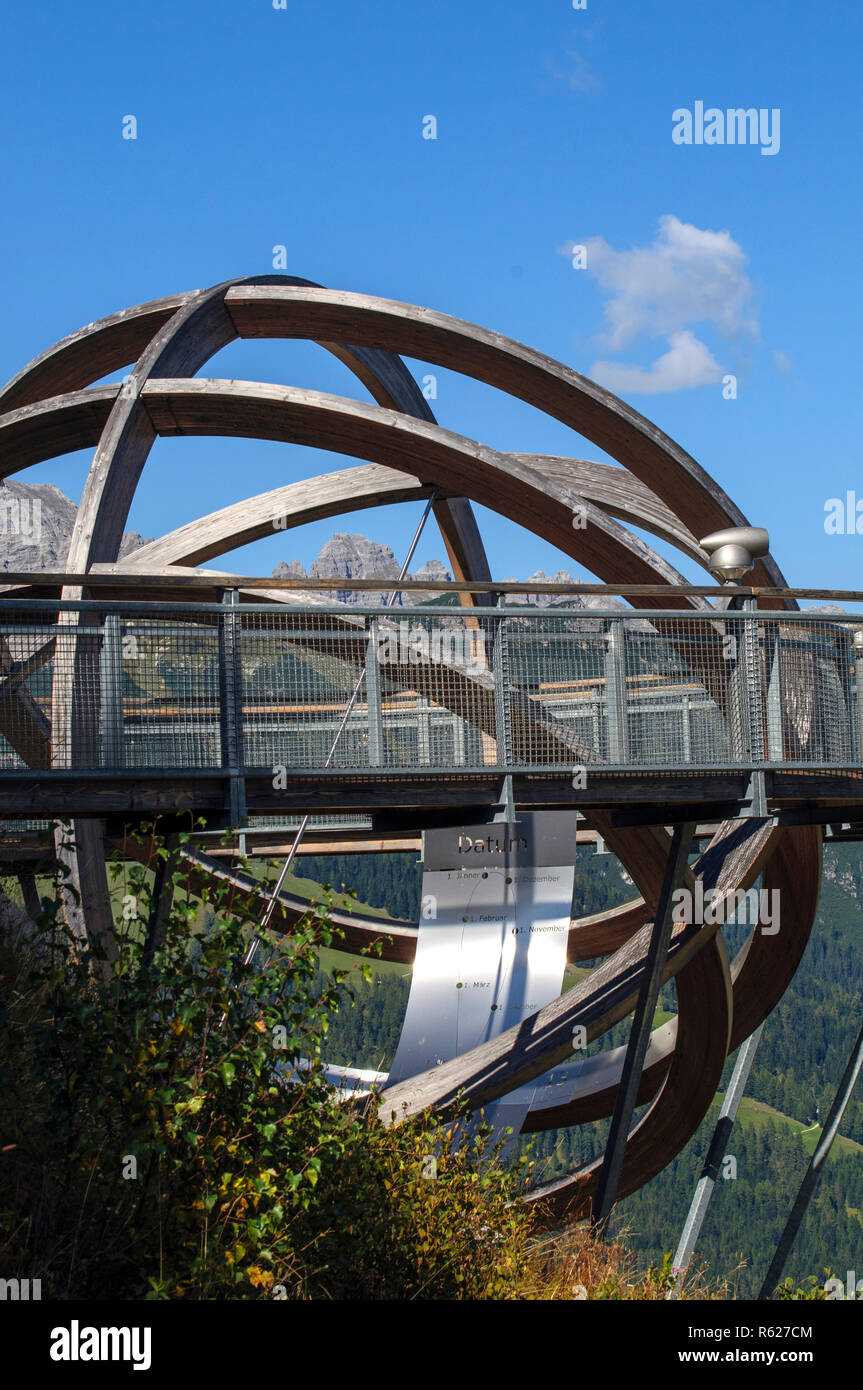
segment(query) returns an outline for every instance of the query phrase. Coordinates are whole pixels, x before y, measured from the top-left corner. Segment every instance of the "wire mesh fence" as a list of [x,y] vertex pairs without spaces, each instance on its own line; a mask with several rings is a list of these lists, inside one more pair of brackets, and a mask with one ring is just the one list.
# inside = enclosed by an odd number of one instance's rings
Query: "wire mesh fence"
[[496,608],[482,610],[431,605],[384,613],[373,607],[191,604],[187,606],[97,602],[64,605],[10,599],[0,601],[0,771],[78,768],[120,773],[144,769],[237,769],[280,776],[334,769],[407,773],[530,769],[560,771],[597,764],[624,769],[861,765],[863,725],[854,641],[861,620],[756,612]]

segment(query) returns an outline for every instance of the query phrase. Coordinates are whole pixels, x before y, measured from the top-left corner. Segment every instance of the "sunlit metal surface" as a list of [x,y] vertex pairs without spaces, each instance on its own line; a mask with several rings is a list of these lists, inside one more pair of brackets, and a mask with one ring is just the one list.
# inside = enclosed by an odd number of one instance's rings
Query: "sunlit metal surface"
[[[576,812],[522,814],[517,821],[425,832],[420,928],[412,983],[403,1029],[389,1078],[390,1085],[452,1058],[521,1022],[560,994],[564,974],[575,870]],[[506,1097],[485,1111],[496,1138],[508,1127],[517,1135],[536,1088],[522,1086],[514,1097]]]

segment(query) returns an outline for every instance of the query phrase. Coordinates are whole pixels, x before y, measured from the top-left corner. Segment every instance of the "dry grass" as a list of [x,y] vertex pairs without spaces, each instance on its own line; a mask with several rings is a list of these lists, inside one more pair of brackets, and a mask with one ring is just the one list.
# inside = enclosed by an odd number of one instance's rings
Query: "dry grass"
[[[544,1300],[665,1300],[675,1283],[669,1254],[659,1266],[650,1266],[646,1272],[639,1272],[636,1256],[626,1243],[626,1233],[612,1240],[600,1241],[593,1236],[588,1224],[584,1223],[570,1231],[547,1238],[535,1245],[525,1279],[524,1298]],[[704,1269],[697,1269],[686,1277],[676,1296],[685,1300],[721,1300],[729,1296],[728,1283],[708,1282]]]

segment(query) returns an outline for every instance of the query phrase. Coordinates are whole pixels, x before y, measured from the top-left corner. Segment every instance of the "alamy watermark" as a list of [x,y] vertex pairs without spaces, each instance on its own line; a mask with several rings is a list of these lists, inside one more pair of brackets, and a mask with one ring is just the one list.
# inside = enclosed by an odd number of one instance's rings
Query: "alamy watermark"
[[376,657],[379,665],[418,665],[430,662],[446,664],[464,669],[488,669],[484,634],[482,630],[457,627],[429,628],[421,624],[412,624],[405,618],[394,628],[379,631],[377,635]]
[[863,1278],[857,1280],[856,1271],[847,1270],[845,1284],[837,1277],[828,1278],[824,1285],[827,1301],[845,1300],[858,1301],[863,1300]]
[[858,501],[855,490],[847,490],[843,498],[828,498],[824,504],[824,529],[827,534],[851,535],[863,534],[863,496]]
[[81,1326],[77,1319],[73,1319],[68,1327],[58,1326],[51,1331],[50,1358],[54,1361],[118,1361],[131,1362],[134,1371],[149,1370],[151,1363],[151,1343],[152,1333],[150,1328]]
[[672,112],[672,141],[679,145],[760,145],[762,155],[776,155],[780,149],[780,108],[705,108],[704,101],[695,101],[693,109],[677,108]]
[[0,1301],[20,1301],[41,1300],[41,1279],[0,1278]]
[[685,887],[674,890],[672,897],[673,921],[689,924],[759,923],[762,935],[776,935],[780,928],[780,889],[739,889],[728,892],[713,888],[705,890],[702,880],[696,879],[694,893]]
[[0,493],[0,535],[16,536],[25,545],[38,546],[41,541],[42,519],[42,505],[40,499],[22,498],[12,495],[5,496]]

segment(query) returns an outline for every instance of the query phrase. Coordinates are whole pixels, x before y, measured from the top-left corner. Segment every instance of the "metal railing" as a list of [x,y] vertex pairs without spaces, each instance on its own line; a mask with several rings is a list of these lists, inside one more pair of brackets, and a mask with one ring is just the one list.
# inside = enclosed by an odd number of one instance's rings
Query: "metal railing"
[[[863,721],[853,638],[863,618],[749,608],[745,611],[591,608],[578,606],[463,608],[432,602],[383,612],[379,605],[238,603],[235,589],[226,603],[21,599],[12,594],[0,599],[0,776],[7,772],[83,769],[126,776],[138,770],[220,770],[234,777],[265,772],[275,779],[322,771],[336,731],[345,722],[330,767],[365,774],[546,771],[558,773],[597,764],[626,773],[653,770],[711,771],[724,768],[855,768],[863,765]],[[346,720],[344,716],[363,666],[366,672]]]

